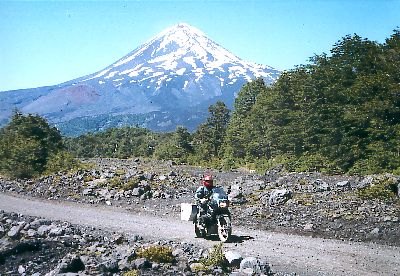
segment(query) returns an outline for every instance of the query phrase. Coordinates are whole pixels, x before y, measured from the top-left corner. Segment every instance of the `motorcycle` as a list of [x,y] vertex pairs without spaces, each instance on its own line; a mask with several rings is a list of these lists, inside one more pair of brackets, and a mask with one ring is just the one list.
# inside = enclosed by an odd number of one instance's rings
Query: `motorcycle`
[[232,232],[231,215],[228,208],[229,204],[228,196],[222,188],[216,187],[212,189],[212,193],[210,197],[207,201],[207,206],[205,215],[202,211],[203,208],[199,206],[197,208],[197,213],[193,221],[195,227],[195,231],[196,237],[204,238],[213,235],[218,235],[221,242],[225,242],[229,240]]

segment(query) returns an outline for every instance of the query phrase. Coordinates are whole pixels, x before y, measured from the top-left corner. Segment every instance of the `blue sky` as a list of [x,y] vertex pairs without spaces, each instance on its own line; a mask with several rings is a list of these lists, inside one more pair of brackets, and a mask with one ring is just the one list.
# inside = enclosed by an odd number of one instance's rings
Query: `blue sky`
[[58,84],[102,69],[128,53],[164,29],[180,22],[185,22],[200,29],[216,42],[243,59],[272,66],[279,69],[290,69],[297,65],[307,63],[308,58],[315,54],[328,53],[335,42],[345,35],[357,33],[362,37],[381,42],[391,35],[393,30],[400,25],[400,1],[371,0],[355,1],[302,1],[298,0],[274,1],[229,0],[221,1],[199,0],[154,1],[150,0],[119,1],[7,1],[1,0],[0,8],[0,91]]

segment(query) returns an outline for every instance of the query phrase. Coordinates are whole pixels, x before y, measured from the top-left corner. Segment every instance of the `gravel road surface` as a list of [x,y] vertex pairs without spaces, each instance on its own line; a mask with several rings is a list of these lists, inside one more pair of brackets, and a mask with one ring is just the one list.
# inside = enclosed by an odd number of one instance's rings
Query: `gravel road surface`
[[[236,227],[233,232],[233,241],[224,245],[225,250],[231,249],[239,252],[244,256],[258,256],[268,260],[274,272],[295,272],[301,275],[400,275],[400,248],[367,243],[345,242],[341,241],[282,234],[263,231],[252,230]],[[87,205],[79,203],[48,201],[35,198],[10,196],[0,193],[0,209],[9,212],[16,212],[26,215],[42,217],[48,219],[66,221],[76,224],[94,227],[126,234],[135,233],[146,237],[181,241],[209,247],[219,241],[213,240],[195,239],[192,222],[180,221],[178,214],[173,218],[165,218],[133,213],[117,207]]]

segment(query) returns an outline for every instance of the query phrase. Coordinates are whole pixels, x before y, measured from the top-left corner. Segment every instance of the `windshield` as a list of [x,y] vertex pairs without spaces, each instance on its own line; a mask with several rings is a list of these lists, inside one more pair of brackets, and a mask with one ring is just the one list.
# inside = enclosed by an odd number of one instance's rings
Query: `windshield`
[[216,187],[212,189],[213,194],[212,195],[212,199],[215,200],[227,199],[228,197],[224,190],[223,189],[219,187]]

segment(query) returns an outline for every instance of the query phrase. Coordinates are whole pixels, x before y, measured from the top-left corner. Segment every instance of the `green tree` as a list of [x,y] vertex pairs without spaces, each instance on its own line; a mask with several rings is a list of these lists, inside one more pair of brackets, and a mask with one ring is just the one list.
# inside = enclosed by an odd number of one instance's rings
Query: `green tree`
[[159,159],[172,159],[176,160],[180,162],[186,162],[189,155],[193,152],[193,148],[191,144],[192,139],[190,134],[186,128],[182,126],[178,126],[175,132],[168,136],[168,137],[164,142],[159,144],[154,153],[155,157]]
[[30,114],[25,116],[16,110],[11,119],[11,122],[0,131],[0,169],[2,172],[15,177],[27,178],[38,175],[43,172],[46,168],[47,163],[51,157],[63,148],[62,143],[62,137],[57,129],[49,126],[45,119],[39,116]]
[[214,105],[210,105],[208,109],[209,113],[209,116],[204,124],[201,124],[194,135],[194,143],[197,154],[201,156],[201,159],[206,160],[207,158],[214,157],[218,158],[222,156],[221,150],[226,135],[226,131],[227,125],[229,121],[230,115],[230,111],[224,103],[218,100]]
[[314,56],[308,65],[303,65],[282,74],[272,86],[261,89],[259,93],[252,94],[244,89],[239,94],[227,133],[227,147],[235,158],[246,158],[247,162],[263,160],[268,163],[272,160],[285,160],[287,168],[303,170],[349,171],[361,173],[369,173],[399,170],[400,157],[399,135],[400,113],[400,50],[400,33],[397,29],[393,35],[382,44],[362,38],[358,35],[346,36],[334,45],[329,56],[325,54]]
[[248,147],[254,140],[251,134],[251,128],[253,125],[252,118],[250,117],[252,110],[257,98],[260,93],[265,93],[266,87],[262,78],[257,78],[257,79],[246,84],[242,88],[239,92],[234,104],[234,109],[231,118],[227,127],[226,144],[225,151],[228,158],[244,158],[247,153]]

